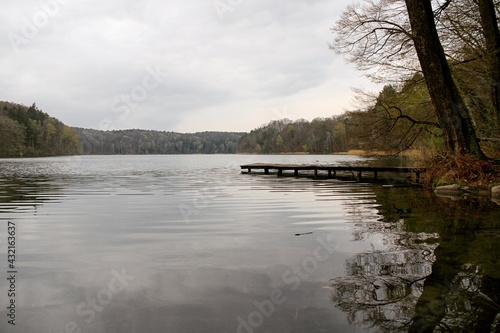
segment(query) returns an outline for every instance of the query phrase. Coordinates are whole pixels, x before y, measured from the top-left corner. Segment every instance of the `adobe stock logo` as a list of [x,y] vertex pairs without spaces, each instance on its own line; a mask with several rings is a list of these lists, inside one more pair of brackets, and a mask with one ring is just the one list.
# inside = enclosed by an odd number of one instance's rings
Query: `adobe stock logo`
[[[99,290],[94,298],[90,298],[87,302],[83,302],[78,305],[76,309],[76,313],[87,325],[92,323],[96,317],[96,313],[100,313],[103,312],[104,308],[112,302],[113,298],[124,290],[129,286],[130,282],[134,280],[135,276],[127,274],[123,267],[120,272],[113,269],[111,272],[112,277],[108,282],[106,287]],[[64,331],[60,331],[60,333],[81,333],[86,330],[82,325],[74,321],[69,321],[64,326]]]
[[38,35],[39,31],[49,23],[50,19],[55,17],[60,11],[61,5],[65,5],[72,0],[50,0],[43,2],[39,2],[39,9],[31,18],[31,20],[26,17],[22,17],[22,25],[20,34],[11,32],[7,36],[12,47],[16,51],[18,51],[20,47],[27,44]]
[[[316,240],[318,244],[314,250],[312,255],[303,259],[300,265],[294,265],[284,272],[281,276],[283,284],[288,287],[290,291],[295,291],[300,287],[301,283],[317,270],[320,264],[328,260],[335,250],[331,243],[332,241],[332,234],[327,236],[326,240],[318,237]],[[255,309],[246,316],[238,316],[236,320],[238,324],[236,331],[238,333],[252,333],[264,324],[266,318],[270,318],[273,314],[278,306],[284,304],[287,299],[283,290],[279,288],[275,288],[269,293],[269,298],[260,302],[255,299],[252,303]]]
[[224,16],[226,12],[231,11],[232,11],[244,1],[242,0],[216,0],[213,2],[213,6],[215,10],[221,21],[224,20]]
[[[168,75],[168,73],[162,71],[159,65],[155,67],[147,66],[146,69],[147,74],[143,78],[141,82],[132,87],[128,93],[114,97],[111,102],[111,108],[113,112],[118,115],[118,120],[121,121],[125,120],[133,109],[146,100],[151,92],[159,87],[160,85]],[[110,118],[105,118],[100,121],[99,126],[99,130],[110,130],[113,126],[113,122]]]

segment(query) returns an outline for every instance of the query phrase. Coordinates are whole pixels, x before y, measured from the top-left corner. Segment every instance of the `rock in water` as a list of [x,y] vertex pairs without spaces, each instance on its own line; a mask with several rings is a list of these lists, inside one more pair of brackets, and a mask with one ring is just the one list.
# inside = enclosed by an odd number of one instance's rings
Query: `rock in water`
[[436,193],[439,194],[444,194],[459,195],[464,193],[463,189],[458,185],[456,184],[454,184],[452,185],[438,186],[435,190]]
[[499,198],[500,198],[500,186],[496,186],[494,187],[493,187],[491,191],[492,197]]

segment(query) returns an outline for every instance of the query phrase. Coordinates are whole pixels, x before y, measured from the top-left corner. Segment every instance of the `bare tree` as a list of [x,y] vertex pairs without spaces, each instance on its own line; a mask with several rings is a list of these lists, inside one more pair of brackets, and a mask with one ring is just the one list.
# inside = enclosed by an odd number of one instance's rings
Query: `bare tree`
[[[366,105],[365,110],[361,112],[350,112],[351,124],[351,132],[355,133],[356,138],[361,139],[365,149],[391,151],[396,155],[410,148],[415,145],[428,150],[426,141],[431,141],[437,145],[441,136],[441,127],[437,121],[435,112],[422,76],[418,74],[411,79],[406,81],[400,90],[391,85],[387,85],[376,95],[360,90],[355,90],[357,103]],[[360,127],[357,131],[353,126]]]
[[331,29],[335,36],[334,41],[329,47],[336,53],[346,55],[348,61],[355,64],[359,70],[364,71],[369,78],[376,82],[398,81],[403,74],[410,75],[419,70],[418,64],[411,37],[410,28],[405,5],[403,0],[368,0],[361,3],[348,6],[339,19]]
[[[357,65],[358,69],[365,71],[369,77],[378,82],[398,81],[421,70],[424,76],[449,151],[459,154],[470,154],[480,157],[484,157],[477,140],[470,112],[454,80],[446,55],[457,58],[464,58],[462,53],[471,53],[469,45],[482,43],[480,34],[481,28],[475,29],[467,36],[467,30],[463,25],[473,24],[469,17],[461,21],[459,17],[452,19],[444,14],[453,1],[449,0],[434,0],[434,9],[430,0],[416,3],[411,1],[395,0],[366,0],[360,4],[349,6],[332,29],[336,37],[330,47],[338,53],[347,55],[349,61]],[[446,52],[441,43],[435,18],[447,17],[448,20],[439,21],[438,25],[443,35],[447,34],[454,37],[446,40]],[[476,5],[475,18],[480,15]],[[397,119],[407,118],[401,113]],[[468,44],[462,40],[473,41]]]

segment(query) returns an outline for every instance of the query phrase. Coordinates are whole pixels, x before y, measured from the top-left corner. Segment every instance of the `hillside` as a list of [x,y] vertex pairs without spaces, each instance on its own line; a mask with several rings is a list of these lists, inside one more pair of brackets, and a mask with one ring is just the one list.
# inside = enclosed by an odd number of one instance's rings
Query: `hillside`
[[35,104],[29,107],[23,105],[7,102],[0,102],[0,157],[27,157],[50,156],[79,154],[81,147],[79,143],[78,138],[70,127],[57,119],[40,110]]
[[78,128],[73,128],[73,130],[78,136],[83,149],[83,154],[101,154],[105,155],[120,154],[227,154],[235,153],[237,148],[238,141],[246,133],[220,132],[202,132],[190,134],[160,131],[135,129],[107,131]]
[[7,102],[0,102],[0,157],[32,157],[87,154],[100,154],[104,155],[123,154],[216,154],[236,153],[237,146],[240,138],[247,133],[225,132],[180,133],[137,129],[106,131],[73,127],[69,127],[57,119],[42,111],[34,104],[29,107],[19,104]]

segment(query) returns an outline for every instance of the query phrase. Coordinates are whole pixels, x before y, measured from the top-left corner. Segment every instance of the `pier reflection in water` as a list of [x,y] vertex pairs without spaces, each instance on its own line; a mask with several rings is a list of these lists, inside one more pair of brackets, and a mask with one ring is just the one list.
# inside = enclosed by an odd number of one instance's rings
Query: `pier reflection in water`
[[380,234],[388,248],[382,250],[367,251],[355,255],[345,261],[346,275],[331,280],[331,299],[335,306],[346,312],[351,324],[384,332],[500,332],[500,274],[499,251],[500,238],[498,212],[498,206],[487,198],[445,198],[421,191],[375,188],[383,218],[376,222],[356,222],[353,234],[354,240],[362,240],[373,234]]

